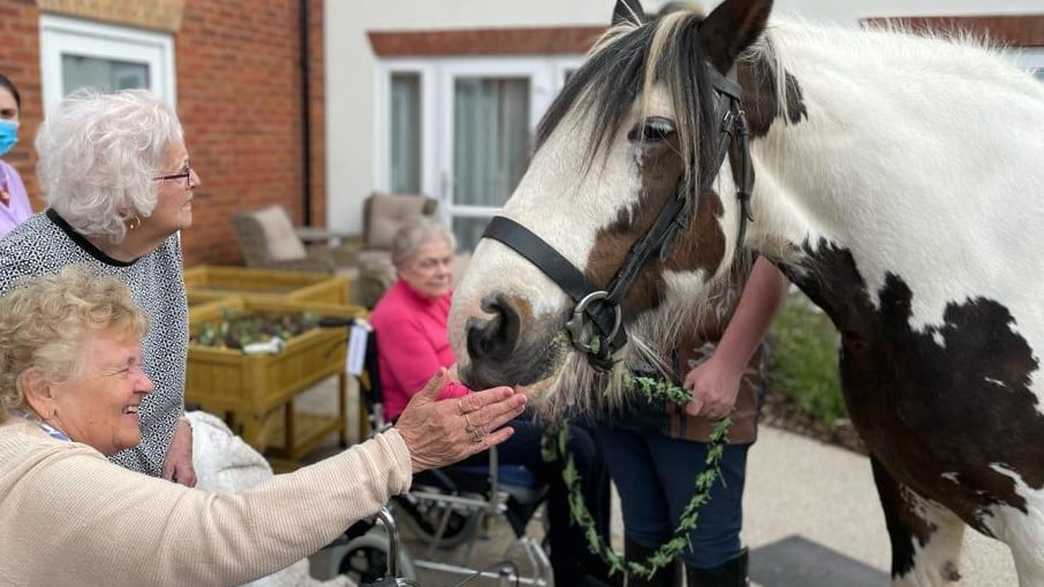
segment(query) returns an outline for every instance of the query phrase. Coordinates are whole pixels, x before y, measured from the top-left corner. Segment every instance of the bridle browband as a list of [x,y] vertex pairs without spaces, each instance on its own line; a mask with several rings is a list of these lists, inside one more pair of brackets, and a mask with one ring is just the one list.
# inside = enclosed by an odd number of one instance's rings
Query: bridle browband
[[[687,189],[680,189],[665,204],[649,230],[632,245],[622,266],[605,289],[598,288],[567,259],[533,232],[511,219],[501,216],[494,217],[482,236],[502,243],[530,261],[560,287],[576,304],[565,326],[574,347],[586,354],[591,365],[602,372],[612,368],[616,352],[625,346],[628,336],[623,324],[621,303],[639,274],[655,253],[661,261],[667,258],[677,233],[689,226],[696,206]],[[746,223],[753,220],[750,211],[750,199],[754,178],[748,143],[749,137],[745,114],[741,107],[741,88],[733,76],[725,77],[712,66],[705,63],[704,67],[715,94],[715,112],[721,115],[720,134],[713,173],[701,179],[697,197],[710,190],[725,157],[729,155],[740,208],[736,251],[740,250],[745,237]]]

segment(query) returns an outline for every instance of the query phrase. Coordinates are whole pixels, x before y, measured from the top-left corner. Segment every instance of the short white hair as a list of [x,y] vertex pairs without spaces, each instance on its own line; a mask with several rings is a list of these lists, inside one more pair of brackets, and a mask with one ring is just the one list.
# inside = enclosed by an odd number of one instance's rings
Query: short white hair
[[393,239],[391,249],[392,262],[397,269],[401,269],[414,257],[421,246],[436,239],[442,239],[452,251],[456,250],[456,240],[452,232],[444,225],[431,218],[420,216],[409,221],[398,230]]
[[37,170],[46,202],[78,232],[91,236],[103,236],[116,243],[121,242],[126,234],[126,222],[133,217],[149,217],[157,204],[156,175],[176,170],[161,170],[171,146],[183,142],[182,127],[173,109],[155,95],[143,90],[127,90],[104,95],[92,90],[78,90],[63,100],[58,110],[45,120],[37,136],[35,144],[38,156]]

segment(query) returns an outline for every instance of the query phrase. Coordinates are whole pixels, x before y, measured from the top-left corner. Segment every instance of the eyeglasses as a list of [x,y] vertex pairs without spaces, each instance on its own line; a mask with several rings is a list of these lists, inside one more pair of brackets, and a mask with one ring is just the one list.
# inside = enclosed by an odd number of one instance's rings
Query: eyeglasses
[[158,176],[153,178],[153,181],[161,181],[183,179],[185,180],[185,189],[187,190],[191,189],[193,169],[188,165],[184,170],[178,173]]

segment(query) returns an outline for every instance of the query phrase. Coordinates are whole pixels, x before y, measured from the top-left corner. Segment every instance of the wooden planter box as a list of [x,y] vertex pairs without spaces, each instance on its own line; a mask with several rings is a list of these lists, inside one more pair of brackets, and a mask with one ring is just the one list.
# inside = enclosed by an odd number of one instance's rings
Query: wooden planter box
[[244,267],[199,265],[184,271],[184,280],[188,293],[225,297],[231,295],[264,296],[295,300],[335,304],[344,304],[349,302],[349,282],[348,278],[323,273],[254,269]]
[[[186,389],[186,400],[198,404],[206,411],[225,415],[231,427],[252,446],[262,452],[273,446],[272,456],[287,461],[291,468],[299,464],[301,457],[311,451],[330,433],[338,432],[342,445],[346,445],[347,403],[347,382],[345,371],[347,328],[312,329],[288,340],[283,352],[271,355],[246,355],[238,350],[209,347],[192,343],[189,347]],[[224,309],[264,312],[316,312],[323,316],[350,317],[365,317],[365,310],[355,306],[301,302],[260,297],[231,297],[194,306],[190,314],[190,329],[194,335],[203,322],[220,320]],[[294,413],[293,402],[295,397],[330,376],[339,376],[337,417],[312,416]]]

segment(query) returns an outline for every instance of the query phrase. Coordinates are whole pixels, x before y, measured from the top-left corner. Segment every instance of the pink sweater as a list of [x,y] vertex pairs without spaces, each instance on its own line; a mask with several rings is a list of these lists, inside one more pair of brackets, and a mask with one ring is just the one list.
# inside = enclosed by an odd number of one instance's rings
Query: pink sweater
[[[376,331],[385,417],[390,421],[396,419],[405,408],[408,402],[441,367],[449,367],[456,362],[448,337],[447,326],[452,293],[433,300],[423,297],[403,281],[398,279],[388,290],[378,303],[369,319]],[[468,388],[458,383],[450,383],[440,392],[439,399],[461,397],[469,393]]]

